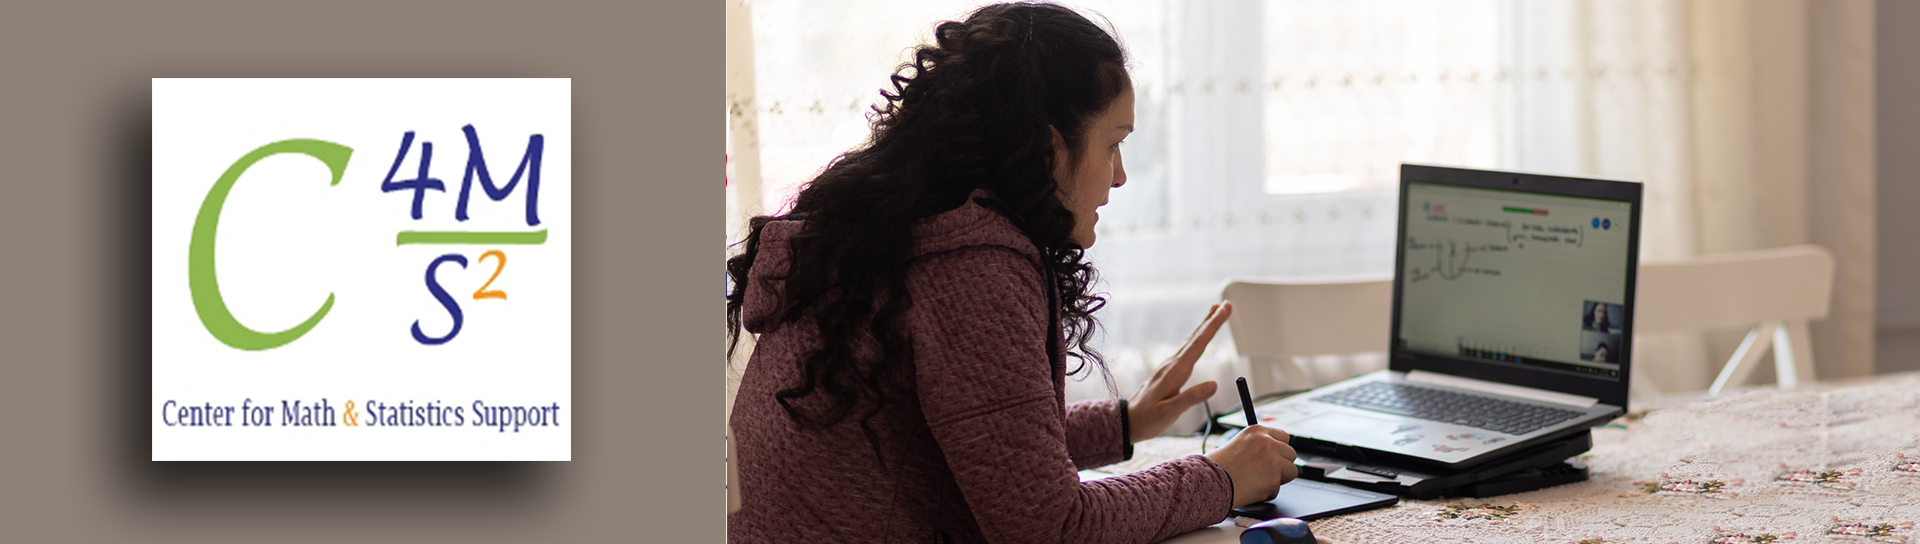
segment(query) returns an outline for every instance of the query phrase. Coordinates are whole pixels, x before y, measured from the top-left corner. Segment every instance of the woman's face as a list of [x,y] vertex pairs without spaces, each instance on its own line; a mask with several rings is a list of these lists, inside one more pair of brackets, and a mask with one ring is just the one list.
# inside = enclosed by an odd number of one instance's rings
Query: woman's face
[[1097,116],[1087,130],[1079,164],[1069,164],[1071,157],[1064,141],[1056,130],[1054,142],[1056,166],[1054,176],[1059,186],[1060,198],[1076,219],[1072,240],[1084,248],[1092,246],[1095,240],[1095,225],[1098,220],[1097,208],[1108,203],[1108,191],[1124,184],[1127,178],[1121,159],[1120,142],[1134,130],[1134,94],[1130,83],[1104,112]]
[[1596,323],[1607,319],[1607,305],[1603,304],[1596,304],[1594,310],[1594,316]]
[[1604,345],[1600,345],[1595,348],[1593,355],[1595,361],[1609,361],[1609,349]]

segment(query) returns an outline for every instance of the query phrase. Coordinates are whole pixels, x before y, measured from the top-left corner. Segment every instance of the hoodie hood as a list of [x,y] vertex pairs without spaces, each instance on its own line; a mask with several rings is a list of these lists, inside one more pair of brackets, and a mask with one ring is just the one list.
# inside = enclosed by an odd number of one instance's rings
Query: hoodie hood
[[[965,204],[953,210],[919,220],[913,225],[914,245],[911,255],[915,257],[978,246],[998,246],[1014,250],[1036,265],[1040,264],[1040,254],[1028,238],[1005,216],[976,202],[975,198],[991,198],[985,191],[977,190],[970,195]],[[774,278],[786,275],[792,263],[791,238],[801,231],[803,220],[782,220],[766,223],[760,234],[759,251],[749,274],[742,312],[742,321],[747,331],[758,334],[776,327],[781,305],[783,281]]]

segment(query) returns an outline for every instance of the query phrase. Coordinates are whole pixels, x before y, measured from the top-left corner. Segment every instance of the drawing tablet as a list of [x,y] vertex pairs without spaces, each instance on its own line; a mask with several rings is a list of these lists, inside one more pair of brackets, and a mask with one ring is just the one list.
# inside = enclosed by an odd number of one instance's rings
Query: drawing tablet
[[1234,509],[1232,514],[1266,520],[1281,517],[1289,517],[1309,521],[1333,516],[1391,506],[1398,503],[1398,496],[1355,489],[1339,485],[1303,479],[1295,479],[1281,487],[1275,499]]

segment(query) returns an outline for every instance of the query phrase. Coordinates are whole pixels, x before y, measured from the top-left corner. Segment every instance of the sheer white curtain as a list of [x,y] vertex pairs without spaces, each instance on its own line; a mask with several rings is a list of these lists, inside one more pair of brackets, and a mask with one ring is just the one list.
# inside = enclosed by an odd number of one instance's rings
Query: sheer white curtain
[[[1697,161],[1693,107],[1701,63],[1691,57],[1690,5],[1672,0],[1598,2],[1565,0],[1542,2],[1508,2],[1506,65],[1511,75],[1503,110],[1503,166],[1508,168],[1639,181],[1644,183],[1641,261],[1685,258],[1699,253],[1696,216],[1697,166],[1717,161]],[[1712,352],[1701,334],[1638,335],[1634,349],[1635,394],[1704,389],[1710,383]]]
[[[1504,100],[1502,167],[1643,181],[1646,189],[1641,258],[1645,261],[1809,243],[1824,245],[1837,256],[1837,285],[1830,319],[1812,325],[1816,370],[1823,379],[1871,374],[1873,317],[1872,3],[1865,0],[1810,3],[1803,0],[1506,1],[1507,63],[1518,75]],[[1744,330],[1709,334],[1644,335],[1635,347],[1637,394],[1703,389],[1733,350]]]
[[[1132,392],[1156,364],[1168,358],[1218,295],[1223,279],[1232,276],[1331,277],[1386,273],[1392,270],[1395,194],[1400,161],[1496,167],[1498,157],[1496,68],[1499,60],[1499,3],[1486,0],[1432,2],[1390,0],[1365,2],[1318,1],[1165,3],[1164,30],[1151,41],[1128,37],[1142,91],[1137,108],[1144,124],[1165,128],[1128,149],[1130,185],[1114,192],[1092,255],[1107,279],[1110,301],[1104,347],[1123,394]],[[1227,382],[1245,371],[1236,361],[1229,336],[1217,336],[1193,379]],[[1384,367],[1383,356],[1320,358],[1305,365],[1323,380]],[[1107,394],[1103,385],[1089,381],[1069,388],[1070,395],[1089,397]],[[1234,403],[1232,388],[1221,388],[1217,410]],[[1114,18],[1124,37],[1128,21]]]
[[[1193,329],[1227,276],[1342,276],[1391,272],[1398,163],[1423,162],[1645,181],[1643,261],[1813,241],[1834,249],[1842,268],[1834,318],[1813,327],[1821,376],[1855,375],[1871,367],[1871,109],[1871,48],[1871,2],[1859,0],[1809,5],[1803,0],[1448,0],[1110,1],[1073,4],[1113,26],[1133,57],[1139,131],[1126,146],[1130,183],[1112,194],[1093,255],[1110,297],[1101,344],[1124,396]],[[779,209],[797,184],[865,136],[865,112],[908,47],[926,38],[934,22],[961,16],[979,2],[843,2],[828,8],[800,2],[752,1],[751,118],[756,122],[758,174],[732,178],[745,208]],[[1662,391],[1703,389],[1712,377],[1709,363],[1732,349],[1723,338],[1694,335],[1641,339],[1635,358]],[[1237,376],[1230,339],[1219,336],[1194,380]],[[1384,367],[1379,356],[1312,360],[1324,377]],[[1093,380],[1069,386],[1073,399],[1107,396],[1106,384]],[[735,144],[742,141],[740,115],[732,113]],[[729,77],[730,109],[741,102]],[[1228,387],[1215,404],[1233,403]]]

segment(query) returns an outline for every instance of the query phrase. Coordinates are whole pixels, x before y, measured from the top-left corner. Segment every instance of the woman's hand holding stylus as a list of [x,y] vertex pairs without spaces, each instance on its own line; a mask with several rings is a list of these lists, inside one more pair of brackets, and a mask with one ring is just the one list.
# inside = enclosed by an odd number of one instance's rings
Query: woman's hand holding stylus
[[1294,464],[1297,454],[1289,444],[1290,437],[1286,432],[1270,427],[1256,425],[1243,430],[1221,448],[1206,454],[1208,458],[1225,468],[1233,482],[1234,489],[1233,506],[1237,507],[1276,498],[1280,486],[1298,477],[1300,469]]

